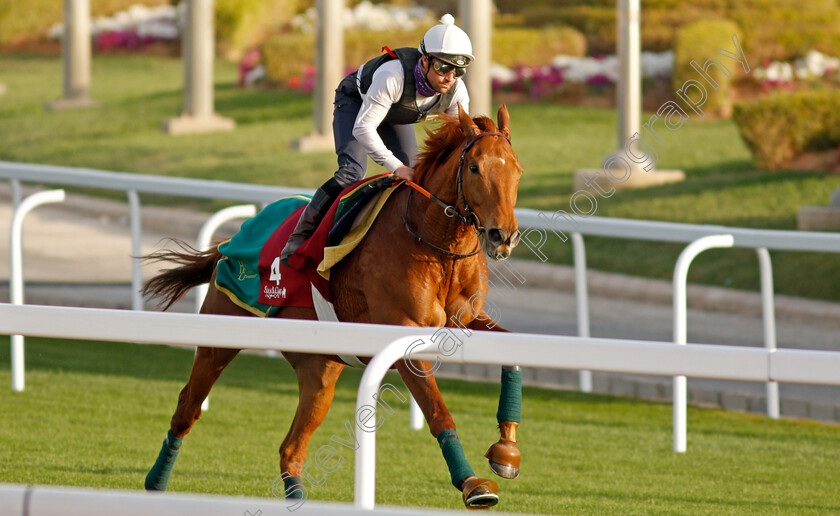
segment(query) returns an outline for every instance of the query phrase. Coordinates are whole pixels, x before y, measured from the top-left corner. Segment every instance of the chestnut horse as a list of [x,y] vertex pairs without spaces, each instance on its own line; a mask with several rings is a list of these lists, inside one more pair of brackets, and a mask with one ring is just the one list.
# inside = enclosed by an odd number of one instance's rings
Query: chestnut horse
[[[470,118],[459,106],[459,117],[441,116],[441,125],[429,136],[416,167],[415,183],[432,196],[428,199],[412,193],[414,189],[401,186],[389,198],[362,243],[331,270],[330,288],[337,316],[342,321],[429,327],[461,326],[462,331],[477,330],[504,331],[483,310],[487,291],[487,261],[481,250],[493,259],[506,259],[520,239],[514,209],[522,168],[510,143],[509,114],[503,104],[497,113],[498,127],[487,117]],[[300,396],[293,422],[279,450],[287,497],[301,497],[303,472],[309,440],[324,419],[333,400],[335,384],[345,365],[337,356],[283,352],[298,377]],[[422,410],[432,435],[439,441],[455,487],[461,491],[467,508],[490,507],[498,502],[498,484],[474,475],[455,432],[455,423],[442,398],[433,375],[417,375],[417,371],[432,371],[428,361],[400,360],[395,367]],[[222,372],[240,350],[198,347],[188,382],[181,392],[171,425],[157,461],[146,478],[146,489],[164,491],[182,440],[201,414],[201,404]],[[144,294],[162,298],[167,308],[191,288],[208,281],[211,285],[200,313],[253,316],[215,288],[216,263],[222,258],[217,248],[206,252],[164,250],[147,257],[181,264],[156,276],[145,286]],[[516,365],[503,367],[498,419],[501,439],[486,452],[492,469],[506,479],[518,476],[520,456],[516,443],[516,429],[520,421],[521,373]],[[287,307],[280,310],[278,317],[296,319],[318,319],[314,309]]]

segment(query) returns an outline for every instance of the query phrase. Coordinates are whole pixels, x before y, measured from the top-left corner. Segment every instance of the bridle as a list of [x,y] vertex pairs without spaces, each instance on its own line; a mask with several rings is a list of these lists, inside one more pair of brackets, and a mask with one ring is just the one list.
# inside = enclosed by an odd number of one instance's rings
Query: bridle
[[413,188],[406,197],[405,210],[402,219],[408,232],[418,241],[435,250],[450,257],[458,259],[477,255],[481,250],[481,243],[479,242],[477,249],[467,254],[455,253],[439,247],[427,241],[408,224],[408,211],[411,194],[415,190],[442,207],[445,215],[450,218],[457,217],[462,224],[472,226],[477,236],[481,235],[485,229],[478,216],[471,208],[466,198],[463,186],[463,168],[467,152],[482,138],[489,136],[501,136],[510,144],[510,138],[503,133],[493,132],[479,133],[464,144],[460,155],[457,173],[457,194],[467,214],[463,214],[457,206],[448,204],[412,181],[404,180],[405,184]]

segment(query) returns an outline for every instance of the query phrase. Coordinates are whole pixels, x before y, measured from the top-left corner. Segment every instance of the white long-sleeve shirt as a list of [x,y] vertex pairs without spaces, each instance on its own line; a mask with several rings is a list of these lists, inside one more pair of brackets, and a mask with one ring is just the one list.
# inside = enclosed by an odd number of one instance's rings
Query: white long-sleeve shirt
[[[392,172],[404,164],[386,146],[377,131],[392,106],[400,101],[403,93],[405,80],[403,67],[399,60],[395,59],[382,64],[374,73],[371,84],[366,94],[360,92],[363,102],[356,119],[352,133],[355,138],[367,151],[373,161]],[[469,98],[465,84],[459,77],[455,82],[451,104],[445,110],[446,114],[458,115],[458,102],[467,113],[469,109]],[[404,132],[402,140],[415,142],[412,149],[404,149],[410,158],[409,166],[413,166],[416,161],[418,150],[412,124],[392,126],[398,132]],[[422,112],[430,109],[440,96],[424,97],[418,94],[415,99],[418,107]],[[361,78],[361,67],[357,76]]]

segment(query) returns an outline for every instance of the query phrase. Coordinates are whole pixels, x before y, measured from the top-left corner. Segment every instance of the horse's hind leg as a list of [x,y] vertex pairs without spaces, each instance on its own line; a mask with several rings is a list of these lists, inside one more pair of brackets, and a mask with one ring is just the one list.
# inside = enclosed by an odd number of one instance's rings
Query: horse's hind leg
[[404,382],[422,410],[433,436],[437,439],[450,472],[452,484],[462,492],[464,502],[467,508],[486,508],[498,504],[498,485],[490,480],[476,477],[474,472],[467,460],[461,444],[456,433],[454,421],[444,402],[435,380],[431,373],[431,364],[427,361],[410,361],[400,360],[395,364]]
[[[326,477],[320,473],[314,473],[315,469],[307,471],[309,465],[306,461],[307,448],[311,437],[326,417],[334,396],[335,386],[344,365],[327,356],[284,352],[284,356],[292,365],[297,376],[299,387],[299,403],[290,429],[279,450],[280,456],[280,463],[286,498],[306,498],[306,490],[303,486],[301,478],[305,478],[313,485],[318,487],[326,481]],[[316,463],[316,469],[322,466]]]
[[198,347],[189,380],[180,393],[177,408],[171,420],[170,427],[156,462],[147,475],[145,482],[146,490],[165,491],[170,474],[174,466],[183,437],[188,433],[196,421],[201,415],[201,405],[223,370],[238,353],[239,349],[229,349]]
[[[240,350],[234,349],[199,347],[196,352],[189,379],[179,396],[177,407],[171,420],[170,427],[156,461],[144,480],[146,490],[161,491],[166,490],[169,478],[179,451],[183,437],[188,433],[201,414],[201,405],[226,366],[233,360]],[[202,313],[222,313],[232,315],[251,315],[237,306],[215,288],[211,288],[202,308]]]

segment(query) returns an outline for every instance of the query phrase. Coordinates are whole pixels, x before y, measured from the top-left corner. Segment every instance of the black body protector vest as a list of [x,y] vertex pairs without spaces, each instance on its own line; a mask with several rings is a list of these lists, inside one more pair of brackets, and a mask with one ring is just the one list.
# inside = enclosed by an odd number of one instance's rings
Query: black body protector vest
[[[444,112],[450,105],[454,92],[454,88],[443,94],[439,94],[435,103],[425,111],[421,111],[416,102],[416,84],[414,74],[414,69],[421,56],[420,51],[415,48],[408,47],[392,50],[401,63],[404,73],[404,90],[398,103],[392,105],[384,120],[386,122],[396,125],[412,124],[423,120],[428,114]],[[361,75],[359,79],[360,91],[366,94],[372,82],[374,72],[383,64],[394,59],[388,52],[369,61],[363,65]]]

